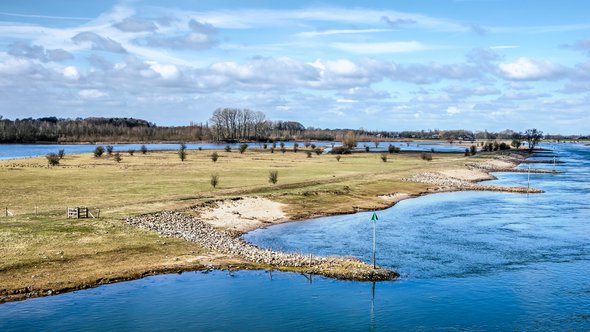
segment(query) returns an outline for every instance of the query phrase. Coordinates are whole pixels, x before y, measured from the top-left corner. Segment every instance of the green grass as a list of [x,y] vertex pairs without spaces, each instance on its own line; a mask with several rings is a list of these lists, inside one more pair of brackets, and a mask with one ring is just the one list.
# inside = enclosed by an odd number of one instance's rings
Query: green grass
[[[339,163],[333,155],[316,155],[308,159],[304,151],[283,153],[249,150],[244,153],[219,151],[220,159],[215,163],[210,160],[211,151],[187,151],[187,159],[182,163],[174,151],[130,155],[124,154],[120,163],[108,158],[94,158],[91,154],[67,155],[58,167],[48,168],[44,157],[18,160],[0,161],[0,179],[1,183],[0,208],[8,207],[15,215],[11,217],[0,217],[0,294],[27,287],[31,289],[65,289],[107,278],[130,278],[154,271],[197,268],[207,263],[230,264],[240,260],[226,257],[214,257],[195,244],[177,239],[161,238],[156,234],[131,227],[120,221],[126,216],[163,210],[184,209],[218,199],[243,196],[264,196],[288,204],[287,212],[291,218],[298,219],[319,215],[347,213],[365,209],[382,209],[390,204],[376,196],[396,192],[418,194],[428,189],[428,185],[404,182],[400,179],[420,172],[452,167],[461,167],[471,160],[460,154],[435,154],[432,162],[422,161],[419,153],[389,154],[387,163],[382,162],[378,153],[363,153],[343,156]],[[100,208],[101,219],[65,219],[66,207],[88,206],[94,214]],[[277,185],[269,183],[268,175],[272,169],[279,172]],[[220,176],[217,189],[210,188],[210,176],[215,173]],[[38,207],[38,216],[33,213]]]

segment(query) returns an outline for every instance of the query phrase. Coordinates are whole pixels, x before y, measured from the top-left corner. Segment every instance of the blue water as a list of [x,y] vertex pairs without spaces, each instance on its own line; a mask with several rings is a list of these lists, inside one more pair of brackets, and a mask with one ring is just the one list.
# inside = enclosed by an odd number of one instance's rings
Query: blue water
[[[27,158],[31,157],[44,156],[50,153],[56,153],[62,148],[66,154],[88,153],[93,152],[98,145],[86,144],[0,144],[0,160],[7,159]],[[463,152],[465,148],[458,146],[453,146],[442,144],[437,144],[433,142],[423,143],[380,142],[379,147],[375,148],[373,142],[359,142],[357,150],[364,151],[363,145],[369,145],[372,152],[381,152],[386,151],[389,143],[399,147],[405,151],[429,151],[433,150],[437,152]],[[239,148],[240,143],[230,144],[198,143],[200,144],[186,144],[187,149],[192,150],[196,150],[200,148],[205,150],[218,149],[223,149],[228,145],[233,149]],[[162,143],[158,144],[144,144],[149,150],[178,150],[180,144],[173,144]],[[114,151],[127,152],[130,148],[139,151],[142,144],[112,144]],[[328,147],[335,143],[337,146],[340,142],[311,142],[319,147]],[[284,142],[285,148],[292,149],[295,143],[299,144],[300,149],[304,147],[304,142]],[[248,143],[251,148],[263,148],[263,143]],[[275,147],[280,148],[280,143],[277,143]],[[273,145],[268,142],[269,149]]]
[[[257,271],[194,273],[159,276],[56,296],[0,305],[0,331],[9,330],[305,330],[503,330],[590,331],[590,147],[559,145],[554,148],[563,164],[554,165],[565,174],[530,174],[531,187],[544,189],[546,193],[533,195],[484,192],[465,192],[437,194],[404,201],[389,209],[378,212],[377,236],[378,264],[393,268],[403,275],[399,281],[373,283],[351,282],[314,277],[311,283],[306,277],[297,274],[273,272]],[[369,262],[371,258],[372,235],[371,212],[278,225],[247,234],[244,238],[259,245],[290,251],[355,256]],[[497,173],[496,184],[526,185],[527,173]],[[532,164],[533,168],[553,168],[553,165]]]

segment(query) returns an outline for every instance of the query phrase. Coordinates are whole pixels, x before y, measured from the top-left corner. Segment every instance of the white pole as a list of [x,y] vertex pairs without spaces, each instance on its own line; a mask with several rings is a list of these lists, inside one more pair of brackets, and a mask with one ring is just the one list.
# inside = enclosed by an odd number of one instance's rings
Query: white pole
[[373,264],[374,270],[376,267],[376,220],[373,220]]

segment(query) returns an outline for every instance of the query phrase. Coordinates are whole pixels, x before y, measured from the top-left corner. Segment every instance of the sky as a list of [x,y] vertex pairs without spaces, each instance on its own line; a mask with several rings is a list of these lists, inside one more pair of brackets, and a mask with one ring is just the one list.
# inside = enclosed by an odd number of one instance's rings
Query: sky
[[47,116],[70,117],[134,117],[165,125],[184,125],[208,121],[214,109],[230,107],[263,111],[271,120],[293,120],[315,128],[346,128],[376,130],[460,129],[498,131],[510,128],[519,131],[534,127],[552,134],[590,134],[590,2],[583,0],[542,1],[487,0],[287,1],[218,1],[160,0],[138,1],[19,0],[0,2],[0,116],[10,119]]

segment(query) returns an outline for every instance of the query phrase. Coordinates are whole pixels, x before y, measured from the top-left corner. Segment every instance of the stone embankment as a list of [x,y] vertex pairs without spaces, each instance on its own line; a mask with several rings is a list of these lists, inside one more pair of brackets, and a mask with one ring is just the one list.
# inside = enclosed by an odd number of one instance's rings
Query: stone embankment
[[[490,185],[480,183],[476,180],[468,180],[469,176],[453,176],[439,172],[433,172],[429,173],[422,173],[402,180],[430,184],[439,186],[438,190],[457,191],[464,191],[468,190],[477,191],[497,191],[519,193],[543,193],[544,191],[539,189],[526,187],[517,187]],[[466,165],[469,170],[488,173],[495,172],[521,172],[540,173],[551,173],[555,174],[561,172],[553,170],[527,169],[520,169],[514,168],[520,163],[525,161],[524,157],[517,154],[513,154],[509,156],[501,156],[493,160],[479,163],[474,163]]]
[[221,253],[236,256],[261,265],[267,265],[279,269],[322,275],[341,279],[358,280],[392,280],[398,277],[398,273],[382,268],[375,268],[355,258],[333,257],[327,257],[279,252],[261,248],[248,243],[230,232],[218,229],[201,221],[178,212],[160,212],[157,213],[126,218],[126,222],[141,228],[152,230],[162,235],[180,238],[194,242],[207,249]]

